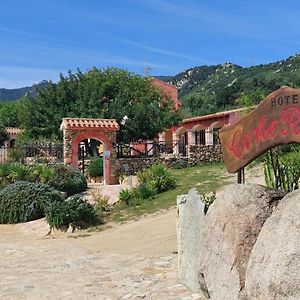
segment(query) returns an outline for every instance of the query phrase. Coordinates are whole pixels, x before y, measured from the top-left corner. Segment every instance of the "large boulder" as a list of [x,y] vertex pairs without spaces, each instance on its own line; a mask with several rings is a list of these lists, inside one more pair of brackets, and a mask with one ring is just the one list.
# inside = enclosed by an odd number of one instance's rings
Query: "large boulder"
[[210,299],[229,299],[231,300],[243,298],[243,291],[245,284],[245,278],[248,262],[251,252],[263,225],[266,220],[272,213],[279,200],[284,196],[282,192],[276,192],[260,185],[254,185],[246,184],[244,185],[230,185],[224,191],[217,195],[217,198],[208,210],[203,227],[198,237],[201,242],[198,254],[198,279],[201,284],[202,289]]
[[300,206],[300,189],[289,194],[282,199],[272,215],[268,218],[263,227],[254,246],[249,259],[246,275],[246,279],[245,290],[247,295],[247,299],[265,300],[282,299],[300,299]]
[[199,239],[199,232],[202,230],[204,221],[204,212],[205,206],[200,196],[194,187],[187,195],[177,197],[177,206],[178,210],[177,223],[178,251],[178,274],[181,282],[187,285],[192,291],[196,292],[200,289],[198,277],[197,262],[197,257],[196,252],[198,254],[201,243],[201,239]]

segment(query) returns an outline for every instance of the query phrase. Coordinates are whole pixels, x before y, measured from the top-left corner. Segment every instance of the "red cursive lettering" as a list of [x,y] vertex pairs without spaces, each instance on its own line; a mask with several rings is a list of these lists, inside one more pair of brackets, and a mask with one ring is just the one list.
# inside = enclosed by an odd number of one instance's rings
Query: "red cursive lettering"
[[228,149],[230,150],[237,159],[241,159],[241,158],[245,152],[251,151],[252,148],[267,140],[275,140],[279,138],[287,136],[289,134],[296,135],[300,135],[300,107],[291,106],[286,108],[282,111],[280,119],[268,120],[267,116],[263,116],[260,118],[258,126],[249,131],[243,133],[243,130],[239,129],[234,132],[232,140]]

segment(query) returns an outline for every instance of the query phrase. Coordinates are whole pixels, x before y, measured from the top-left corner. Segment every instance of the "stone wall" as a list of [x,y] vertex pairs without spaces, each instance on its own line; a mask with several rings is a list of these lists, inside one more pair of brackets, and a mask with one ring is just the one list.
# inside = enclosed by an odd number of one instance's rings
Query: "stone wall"
[[192,162],[193,160],[195,164],[201,162],[218,162],[223,160],[221,145],[190,145],[188,150],[189,158]]
[[168,167],[172,167],[180,165],[184,167],[189,166],[193,166],[205,162],[217,162],[222,161],[223,157],[220,145],[190,145],[188,151],[189,157],[172,156],[174,157],[147,157],[121,158],[117,158],[114,162],[114,174],[120,175],[123,174],[132,175],[139,171],[147,168],[154,164],[159,163],[163,164]]
[[116,172],[116,174],[121,175],[121,174],[132,175],[136,173],[149,167],[154,164],[160,163],[170,168],[170,167],[174,167],[176,165],[188,166],[189,165],[188,158],[172,157],[173,158],[154,157],[150,157],[148,158],[117,158],[114,163],[114,167]]

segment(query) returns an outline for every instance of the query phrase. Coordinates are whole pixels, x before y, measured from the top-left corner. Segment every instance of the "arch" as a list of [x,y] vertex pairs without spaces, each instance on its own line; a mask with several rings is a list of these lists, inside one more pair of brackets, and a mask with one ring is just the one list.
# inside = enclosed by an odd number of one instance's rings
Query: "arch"
[[16,138],[11,138],[10,140],[9,138],[8,145],[9,143],[9,148],[11,148],[15,147],[16,142]]
[[180,154],[178,155],[186,156],[187,154],[187,146],[189,143],[189,132],[187,128],[182,126],[177,129],[175,133],[176,141],[176,146],[175,153]]
[[78,168],[78,144],[85,139],[94,139],[100,141],[104,146],[104,153],[103,157],[104,169],[104,184],[113,184],[117,182],[117,179],[114,173],[113,163],[116,158],[116,152],[113,146],[116,141],[116,136],[119,126],[115,120],[111,119],[82,119],[64,118],[61,125],[61,130],[63,130],[64,138],[64,162]]
[[185,127],[182,126],[178,128],[175,133],[177,138],[181,135],[188,131],[186,127]]
[[192,132],[192,144],[195,145],[206,145],[206,128],[201,124],[197,124],[193,126],[192,129],[191,134]]
[[218,121],[217,121],[213,123],[208,127],[211,129],[219,129],[223,127],[224,126],[223,123],[222,123]]
[[223,126],[223,124],[222,123],[217,121],[217,122],[212,123],[209,128],[209,136],[210,144],[214,145],[218,145],[220,144],[219,131]]

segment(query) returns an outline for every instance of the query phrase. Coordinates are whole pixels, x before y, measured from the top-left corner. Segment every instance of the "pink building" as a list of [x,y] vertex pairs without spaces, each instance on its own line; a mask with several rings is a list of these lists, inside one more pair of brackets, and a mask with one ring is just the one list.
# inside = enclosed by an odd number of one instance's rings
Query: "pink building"
[[180,108],[181,104],[180,100],[178,98],[178,91],[176,87],[160,80],[156,78],[151,78],[152,81],[154,85],[155,86],[162,90],[163,94],[167,97],[169,97],[173,100],[175,109],[177,110]]
[[219,129],[229,124],[235,123],[240,119],[241,115],[246,109],[242,108],[228,111],[220,112],[213,114],[201,116],[185,119],[179,124],[160,134],[159,141],[166,144],[166,148],[168,153],[179,154],[184,154],[186,146],[193,145],[215,145],[219,144]]

